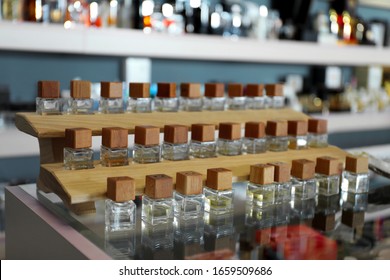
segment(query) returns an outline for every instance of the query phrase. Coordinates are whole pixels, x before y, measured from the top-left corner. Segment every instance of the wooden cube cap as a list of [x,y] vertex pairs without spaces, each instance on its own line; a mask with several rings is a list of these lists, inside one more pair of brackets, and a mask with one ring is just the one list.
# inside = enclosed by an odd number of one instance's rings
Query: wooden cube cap
[[198,83],[183,83],[180,85],[180,89],[181,93],[180,92],[181,97],[184,97],[193,99],[200,98],[201,96],[201,85]]
[[240,97],[244,95],[243,89],[243,85],[241,84],[235,83],[233,84],[228,84],[228,96],[231,97]]
[[213,98],[220,97],[224,97],[224,84],[222,83],[206,83],[205,85],[205,89],[204,96],[206,97]]
[[316,162],[305,159],[300,159],[296,160],[293,160],[292,163],[291,175],[302,180],[311,179],[314,177],[315,169],[315,163]]
[[231,140],[236,140],[241,139],[241,124],[239,123],[225,122],[227,123],[220,123],[219,126],[219,137],[220,139]]
[[126,176],[122,176],[118,177],[108,177],[107,180],[107,190],[106,197],[116,202],[124,202],[135,199],[135,181],[133,178]]
[[59,98],[60,96],[60,82],[58,81],[38,81],[38,97],[43,98]]
[[108,98],[122,98],[122,94],[123,90],[122,82],[110,82],[102,81],[101,84],[101,97]]
[[312,222],[313,229],[314,228],[323,231],[330,231],[334,229],[335,227],[335,214],[330,214],[326,215],[323,213],[316,213]]
[[124,128],[116,127],[109,127],[107,128],[102,128],[102,145],[109,148],[127,148],[128,146],[128,130]]
[[265,84],[266,94],[268,96],[283,96],[283,85],[281,84],[267,84],[266,86]]
[[145,185],[145,195],[153,199],[171,198],[173,194],[173,178],[164,174],[156,174],[152,175],[148,175],[146,176]]
[[288,134],[294,136],[298,136],[307,135],[308,127],[308,122],[304,120],[289,120],[288,123]]
[[232,189],[232,171],[228,169],[222,168],[213,168],[207,170],[207,175],[206,186],[213,189],[218,190],[225,190]]
[[267,164],[258,164],[254,165],[250,165],[250,174],[249,179],[251,183],[263,185],[270,184],[274,182],[274,173],[275,167],[271,165]]
[[322,134],[326,134],[328,130],[327,127],[327,120],[321,119],[309,119],[308,122],[308,131],[309,133]]
[[363,156],[359,156],[347,155],[346,159],[345,170],[350,172],[357,173],[367,173],[368,171],[368,158]]
[[70,129],[65,129],[65,147],[76,149],[89,148],[92,146],[92,130],[85,128],[68,128]]
[[186,126],[182,125],[165,125],[164,128],[164,141],[169,143],[176,144],[184,144],[188,142],[188,132],[189,128]]
[[290,181],[291,177],[291,164],[290,164],[286,162],[272,162],[267,164],[274,166],[275,167],[274,176],[274,182],[283,183]]
[[251,97],[258,97],[263,96],[264,89],[264,85],[262,84],[248,84],[246,87],[245,91],[245,95]]
[[266,130],[266,134],[272,136],[287,136],[288,134],[288,123],[287,121],[279,120],[273,120],[275,121],[270,120],[272,121],[267,121]]
[[149,98],[150,96],[150,83],[129,83],[129,96],[132,98]]
[[316,173],[329,176],[334,175],[340,174],[339,166],[340,162],[338,159],[331,157],[325,156],[323,157],[318,157],[316,161],[316,165],[315,170]]
[[261,122],[249,122],[245,123],[245,137],[250,138],[261,138],[265,137],[265,123]]
[[204,142],[208,142],[215,141],[215,126],[212,124],[192,124],[191,129],[191,139],[195,141]]
[[180,172],[176,173],[176,186],[175,190],[180,193],[186,195],[197,195],[202,193],[203,189],[203,181],[202,174],[196,172],[190,171],[183,171],[185,172]]
[[70,94],[72,98],[77,99],[87,99],[91,98],[91,83],[90,81],[76,80],[72,80],[70,84]]
[[341,220],[342,224],[344,224],[350,227],[354,228],[358,227],[363,226],[364,223],[365,211],[355,212],[349,209],[344,209],[342,212]]
[[157,96],[157,97],[162,98],[175,98],[176,96],[176,84],[174,83],[158,83]]
[[135,127],[134,140],[135,144],[143,145],[146,146],[150,146],[159,145],[160,141],[160,130],[159,128],[154,126],[145,125],[143,126],[137,126]]

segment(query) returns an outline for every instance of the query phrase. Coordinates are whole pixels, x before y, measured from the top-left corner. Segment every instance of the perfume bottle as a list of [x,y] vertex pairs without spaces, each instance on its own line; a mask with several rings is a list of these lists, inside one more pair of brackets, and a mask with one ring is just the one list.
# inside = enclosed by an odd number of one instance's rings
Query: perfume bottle
[[308,125],[307,121],[303,120],[289,120],[288,123],[289,146],[290,149],[296,150],[307,149],[308,147],[307,135]]
[[182,83],[180,86],[181,93],[180,102],[180,106],[183,111],[202,111],[203,107],[203,99],[202,99],[200,91],[201,85],[196,83]]
[[169,223],[173,221],[174,213],[174,201],[172,197],[173,193],[173,178],[163,174],[156,174],[154,175],[147,175],[145,183],[145,193],[142,199],[142,219],[143,221],[153,225],[164,223]]
[[211,124],[193,124],[191,127],[191,132],[190,153],[192,157],[199,158],[208,158],[215,157],[216,155],[215,129],[215,126]]
[[285,105],[285,98],[283,95],[283,85],[281,84],[267,84],[265,86],[267,98],[267,107],[276,109],[283,108]]
[[124,104],[122,96],[122,82],[101,82],[101,98],[99,106],[99,111],[102,113],[106,114],[119,113],[123,113],[124,111]]
[[243,89],[243,85],[241,84],[229,84],[228,87],[228,108],[231,110],[245,110],[246,104],[246,98],[244,95]]
[[274,171],[275,193],[275,204],[279,204],[286,203],[290,202],[292,197],[291,193],[292,189],[291,175],[291,164],[284,162],[273,162],[268,164],[274,166],[275,170]]
[[207,170],[207,174],[206,187],[204,187],[203,192],[205,196],[205,212],[213,212],[217,214],[225,214],[231,212],[233,209],[233,197],[234,191],[232,188],[232,171],[224,168],[215,168]]
[[368,161],[368,157],[359,156],[355,156],[350,155],[346,156],[345,169],[342,174],[342,178],[341,189],[343,191],[355,193],[365,193],[369,191],[369,184]]
[[308,122],[308,144],[309,146],[314,148],[327,147],[328,145],[327,123],[327,120],[321,119],[309,119]]
[[179,108],[179,100],[176,96],[176,84],[174,83],[158,83],[158,86],[157,95],[155,99],[155,108],[157,111],[164,112],[177,112]]
[[262,84],[248,84],[246,87],[245,93],[246,99],[246,105],[247,109],[252,109],[256,110],[260,109],[264,109],[266,105],[266,98],[264,95],[264,85]]
[[162,146],[162,155],[163,159],[172,160],[184,160],[189,159],[189,154],[188,133],[188,127],[184,125],[172,124],[174,125],[164,125],[164,142]]
[[91,85],[90,81],[72,80],[70,86],[70,91],[71,99],[69,105],[69,110],[71,114],[93,114],[93,99],[91,99]]
[[287,121],[275,120],[277,121],[267,121],[266,131],[268,146],[268,150],[271,151],[277,152],[286,151],[288,150],[288,138],[287,134],[288,132],[288,125]]
[[102,143],[100,155],[101,165],[106,167],[123,166],[128,165],[128,130],[123,128],[115,127],[111,127],[109,128],[102,128]]
[[147,113],[152,112],[152,98],[150,98],[150,84],[148,83],[129,83],[129,97],[126,111],[128,112],[141,113]]
[[42,115],[56,115],[61,114],[61,106],[62,102],[60,96],[60,85],[59,81],[38,81],[38,96],[36,99],[36,113]]
[[340,183],[340,176],[341,170],[339,170],[340,162],[335,158],[326,156],[317,158],[315,170],[316,174],[316,178],[318,187],[318,194],[323,195],[328,195],[326,196],[337,194],[339,193]]
[[315,169],[315,162],[309,160],[303,159],[299,159],[297,160],[293,160],[292,163],[291,176],[292,174],[292,196],[296,198],[304,200],[307,199],[311,199],[316,197],[316,190]]
[[92,158],[93,156],[93,150],[91,149],[92,143],[92,130],[85,128],[71,128],[65,130],[64,160],[64,165],[65,169],[73,170],[84,169],[90,169],[94,167]]
[[107,198],[105,202],[105,227],[106,231],[118,231],[127,230],[135,228],[136,222],[136,206],[133,201],[135,198],[135,179],[125,176],[120,177],[107,177],[107,192],[106,194]]
[[250,171],[249,182],[246,191],[247,203],[253,207],[258,207],[262,208],[273,205],[275,201],[275,187],[274,180],[274,171],[275,167],[271,165],[265,164],[258,164],[256,165],[250,165]]
[[263,153],[267,151],[267,139],[265,135],[265,123],[261,122],[248,122],[246,123],[245,124],[245,133],[242,143],[243,141],[243,153],[254,154]]
[[203,181],[202,174],[195,172],[189,171],[184,172],[178,172],[176,175],[176,185],[174,193],[175,204],[174,208],[175,216],[179,219],[185,219],[183,220],[203,218],[204,212],[204,204],[203,185]]
[[204,108],[205,110],[214,111],[221,111],[225,110],[226,101],[224,89],[224,84],[220,83],[206,83],[205,85],[204,100]]
[[217,143],[217,150],[219,154],[229,156],[233,156],[240,155],[242,152],[241,128],[240,123],[231,123],[225,122],[227,123],[219,123],[219,137]]
[[135,142],[133,150],[133,161],[139,163],[152,163],[159,162],[161,158],[160,135],[160,131],[158,127],[153,126],[144,126],[135,126],[134,140]]

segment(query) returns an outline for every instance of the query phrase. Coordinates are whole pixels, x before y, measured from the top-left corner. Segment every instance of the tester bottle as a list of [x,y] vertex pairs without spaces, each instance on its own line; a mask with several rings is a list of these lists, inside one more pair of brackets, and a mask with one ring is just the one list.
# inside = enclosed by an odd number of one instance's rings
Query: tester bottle
[[174,83],[158,83],[157,95],[155,99],[155,107],[156,111],[165,112],[177,112],[179,108],[179,100],[176,95],[176,84]]
[[339,168],[341,163],[335,158],[325,156],[317,158],[315,170],[316,172],[316,178],[318,186],[318,194],[327,196],[334,195],[339,193],[340,185],[340,172]]
[[275,200],[274,168],[274,166],[266,164],[259,164],[250,166],[250,172],[249,181],[246,192],[247,194],[247,203],[252,207],[258,207],[263,208],[274,204]]
[[288,125],[287,121],[277,120],[275,121],[267,121],[266,131],[268,146],[268,150],[271,151],[277,152],[286,151],[288,150]]
[[59,81],[38,81],[38,96],[36,99],[36,113],[42,115],[57,115],[61,114],[61,110],[62,102],[60,96],[60,85]]
[[244,95],[243,89],[243,85],[241,84],[229,84],[228,87],[228,108],[231,110],[245,110],[246,104],[246,98]]
[[316,148],[327,147],[328,145],[327,121],[328,120],[320,119],[309,119],[308,122],[308,145],[311,147]]
[[69,110],[71,114],[93,114],[93,99],[91,99],[91,85],[90,81],[72,80],[70,86],[70,93],[71,97],[69,105]]
[[102,166],[109,167],[119,166],[123,166],[128,165],[128,130],[123,128],[115,127],[108,128],[102,128],[102,143],[100,155],[101,162]]
[[256,110],[260,109],[264,109],[266,104],[266,98],[264,95],[264,85],[262,84],[248,84],[246,87],[245,93],[246,99],[246,108],[248,109],[252,109]]
[[203,99],[201,96],[201,85],[196,83],[182,83],[180,86],[180,92],[181,90],[180,99],[180,104],[181,110],[186,111],[202,111],[203,107]]
[[93,156],[93,150],[91,149],[92,143],[92,130],[85,128],[71,128],[65,130],[64,160],[64,165],[65,169],[73,170],[84,169],[90,169],[94,167],[92,158]]
[[204,108],[205,110],[214,111],[221,111],[225,110],[226,101],[224,89],[224,84],[220,83],[206,83],[205,85],[204,100],[203,99],[204,104]]
[[314,199],[316,196],[316,191],[315,168],[315,162],[305,159],[299,159],[297,160],[293,160],[292,163],[291,176],[292,174],[292,195],[294,198],[303,199],[301,200]]
[[273,165],[275,169],[274,174],[274,181],[276,186],[275,189],[275,204],[281,204],[286,203],[291,201],[291,193],[292,189],[291,176],[291,164],[284,162],[273,162],[268,164]]
[[128,112],[139,113],[148,113],[152,112],[152,99],[150,96],[150,84],[148,83],[129,83],[129,97],[126,111]]
[[285,98],[283,94],[283,85],[281,84],[267,84],[265,86],[267,98],[267,107],[275,109],[283,108],[285,105]]
[[229,156],[233,156],[240,155],[242,152],[241,128],[240,123],[219,123],[219,135],[217,143],[217,150],[219,154]]
[[307,149],[308,147],[307,135],[308,125],[307,121],[301,120],[289,120],[288,123],[289,146],[290,149],[296,150]]
[[99,111],[104,114],[123,113],[124,111],[124,104],[122,95],[123,89],[122,82],[101,82],[101,98],[99,106]]
[[267,151],[267,139],[265,135],[265,124],[262,122],[249,122],[245,123],[245,132],[243,140],[243,153],[254,154],[263,153]]
[[163,159],[175,161],[176,160],[185,160],[189,159],[189,155],[188,132],[188,127],[183,125],[164,125],[164,141],[162,147],[162,155]]
[[216,151],[215,130],[215,126],[211,124],[193,124],[191,127],[191,132],[190,153],[192,157],[199,158],[210,158],[216,156]]
[[160,131],[158,127],[153,126],[144,126],[135,126],[134,140],[135,142],[133,150],[133,161],[137,163],[152,163],[159,162],[161,158],[160,135]]
[[355,156],[350,155],[346,156],[345,169],[342,174],[342,179],[341,190],[343,191],[355,193],[367,193],[369,190],[369,183],[368,162],[368,158],[361,156]]

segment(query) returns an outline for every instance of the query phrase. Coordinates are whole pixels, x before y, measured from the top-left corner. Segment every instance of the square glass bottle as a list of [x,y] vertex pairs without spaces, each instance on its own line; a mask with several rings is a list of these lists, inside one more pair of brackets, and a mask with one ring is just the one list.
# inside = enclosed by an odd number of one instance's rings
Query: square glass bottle
[[127,107],[126,111],[128,112],[139,113],[148,113],[152,112],[152,99],[150,96],[150,84],[148,83],[129,83],[129,98],[127,103]]
[[319,195],[328,195],[326,196],[337,194],[339,193],[340,185],[340,175],[341,171],[339,167],[340,163],[338,159],[326,156],[317,158],[315,170],[316,174],[317,186]]
[[350,155],[346,156],[345,169],[342,174],[342,178],[341,189],[343,191],[355,193],[365,193],[369,191],[369,183],[368,162],[368,158],[361,156],[355,156]]
[[271,119],[271,121],[267,121],[266,131],[268,148],[269,151],[280,152],[289,150],[288,149],[288,135],[287,137],[288,129],[288,125],[287,121],[277,120],[272,121]]
[[164,125],[164,141],[162,147],[162,155],[163,159],[175,161],[178,160],[185,160],[189,159],[189,155],[188,132],[188,127],[183,125]]
[[296,160],[293,160],[292,163],[291,176],[292,174],[292,197],[304,200],[307,199],[313,199],[316,197],[317,189],[315,177],[315,162],[305,159],[300,159]]
[[243,153],[253,154],[264,153],[267,151],[267,139],[265,135],[265,124],[262,122],[249,122],[245,123],[245,132],[243,140],[242,139],[243,145]]
[[243,88],[243,84],[228,84],[228,109],[231,110],[245,110],[246,106],[246,96],[244,96]]
[[64,158],[64,165],[65,169],[73,170],[84,169],[90,169],[94,167],[93,162],[93,150],[91,149],[92,143],[92,130],[85,128],[71,128],[65,130]]
[[249,182],[246,191],[247,203],[253,207],[258,207],[262,208],[273,205],[275,201],[274,167],[274,166],[266,164],[258,164],[250,166],[250,171]]
[[263,109],[266,107],[266,98],[264,95],[264,85],[262,84],[247,84],[245,93],[246,99],[246,108],[248,109],[252,109],[256,110]]
[[273,162],[268,164],[273,165],[275,169],[274,174],[274,181],[276,186],[275,189],[275,204],[280,204],[290,202],[292,197],[291,193],[292,189],[291,176],[291,166],[289,163],[283,162]]
[[283,95],[283,85],[281,84],[267,84],[265,86],[267,98],[267,107],[275,109],[284,108],[285,104],[285,98]]
[[133,161],[137,163],[152,163],[159,162],[161,159],[160,133],[160,129],[158,127],[145,125],[146,126],[136,126],[135,128],[134,139],[135,143],[133,149]]
[[182,83],[180,86],[181,93],[180,94],[180,106],[181,110],[186,111],[202,111],[203,107],[203,99],[201,96],[201,85],[197,83]]
[[226,102],[225,91],[224,84],[222,83],[206,83],[205,86],[204,98],[203,102],[205,111],[206,110],[213,111],[221,111],[225,110]]
[[318,148],[323,147],[327,147],[328,145],[327,120],[321,119],[309,119],[308,122],[308,143],[309,147]]
[[102,128],[102,143],[100,155],[101,165],[106,167],[123,166],[128,165],[129,161],[128,160],[128,130],[123,128],[115,127],[108,128]]
[[307,149],[308,147],[307,135],[308,125],[307,121],[303,120],[289,120],[288,123],[289,146],[290,149],[296,150]]
[[122,82],[101,82],[101,97],[99,105],[99,112],[106,114],[123,113],[124,111],[124,104],[122,95],[123,91],[123,87]]
[[36,113],[42,115],[57,115],[61,114],[62,104],[62,100],[60,97],[60,81],[38,81],[38,96],[36,99]]
[[163,174],[155,174],[153,175],[147,175],[145,183],[145,192],[142,199],[142,219],[143,221],[153,225],[164,223],[170,223],[173,221],[174,213],[173,186],[173,178]]
[[74,114],[93,114],[93,106],[94,102],[91,98],[91,82],[89,81],[76,80],[72,80],[70,84],[70,94],[71,98],[69,102],[69,113]]
[[217,152],[221,155],[230,156],[234,156],[242,154],[241,126],[240,123],[231,123],[225,122],[227,123],[219,123],[219,136],[217,142]]
[[193,124],[191,127],[190,155],[196,158],[207,158],[216,157],[216,151],[215,130],[215,126],[211,124]]
[[179,100],[176,95],[176,84],[174,83],[158,83],[157,96],[156,94],[155,103],[155,109],[156,111],[165,112],[177,112],[179,109]]

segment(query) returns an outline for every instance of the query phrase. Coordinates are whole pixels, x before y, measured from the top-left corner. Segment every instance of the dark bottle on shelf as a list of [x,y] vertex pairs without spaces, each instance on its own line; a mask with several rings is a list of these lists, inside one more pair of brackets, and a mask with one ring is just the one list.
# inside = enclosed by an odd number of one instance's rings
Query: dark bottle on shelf
[[28,0],[23,0],[22,11],[22,20],[24,21],[37,22],[42,22],[43,20],[43,9],[44,1]]

